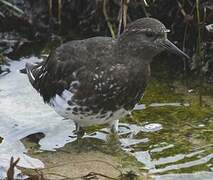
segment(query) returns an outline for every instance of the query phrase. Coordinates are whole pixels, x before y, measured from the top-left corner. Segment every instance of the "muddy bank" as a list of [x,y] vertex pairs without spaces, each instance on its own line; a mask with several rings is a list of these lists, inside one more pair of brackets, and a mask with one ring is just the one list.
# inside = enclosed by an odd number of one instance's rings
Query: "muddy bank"
[[[151,180],[151,176],[144,172],[139,170],[141,169],[138,166],[139,163],[133,159],[130,155],[122,153],[117,149],[113,154],[104,152],[111,147],[103,146],[103,142],[101,143],[96,140],[88,139],[84,138],[81,142],[85,144],[80,146],[75,143],[70,143],[55,152],[32,153],[31,156],[44,162],[45,162],[45,168],[41,169],[25,169],[21,168],[23,174],[27,174],[31,176],[38,176],[42,174],[45,179],[62,179],[66,178],[69,179],[75,178],[80,179],[86,178],[111,179],[122,179],[122,180],[134,177],[138,179]],[[26,145],[29,149],[29,142],[26,142]],[[87,144],[87,147],[84,145]]]

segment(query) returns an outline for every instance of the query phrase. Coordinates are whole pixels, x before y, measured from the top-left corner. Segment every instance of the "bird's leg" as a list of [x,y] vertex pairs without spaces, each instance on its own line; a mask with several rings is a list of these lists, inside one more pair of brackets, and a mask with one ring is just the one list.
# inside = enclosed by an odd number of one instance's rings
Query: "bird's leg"
[[77,123],[75,123],[76,129],[74,130],[74,134],[78,135],[77,136],[77,140],[78,139],[83,137],[85,133],[84,129]]
[[109,147],[110,152],[112,152],[116,151],[120,149],[120,143],[118,133],[118,124],[119,120],[115,120],[109,123],[110,128],[110,132],[111,132],[107,137],[106,141],[107,147]]
[[111,133],[109,135],[109,139],[112,139],[110,140],[115,139],[116,139],[116,142],[119,138],[118,133],[118,126],[119,120],[115,120],[109,123],[110,127],[110,131]]
[[118,126],[119,120],[115,120],[109,123],[110,127],[110,129],[111,133],[116,134],[118,133]]
[[80,124],[75,122],[75,125],[76,129],[72,132],[76,135],[76,139],[77,138],[75,142],[76,144],[75,149],[76,147],[77,152],[81,152],[82,148],[84,144],[84,140],[83,137],[85,132],[83,128],[79,125]]

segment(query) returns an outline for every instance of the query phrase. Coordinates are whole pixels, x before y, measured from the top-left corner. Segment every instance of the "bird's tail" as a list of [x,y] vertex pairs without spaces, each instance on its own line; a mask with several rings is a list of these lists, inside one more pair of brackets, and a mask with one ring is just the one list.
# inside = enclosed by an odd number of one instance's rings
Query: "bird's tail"
[[34,88],[38,90],[36,86],[37,82],[36,82],[38,79],[40,73],[41,75],[42,63],[40,64],[36,64],[26,63],[26,70],[28,77],[29,80],[31,84]]
[[26,70],[28,77],[29,80],[32,85],[33,86],[34,86],[35,78],[35,76],[32,71],[34,66],[34,65],[30,63],[26,63],[26,67],[25,65],[26,69]]

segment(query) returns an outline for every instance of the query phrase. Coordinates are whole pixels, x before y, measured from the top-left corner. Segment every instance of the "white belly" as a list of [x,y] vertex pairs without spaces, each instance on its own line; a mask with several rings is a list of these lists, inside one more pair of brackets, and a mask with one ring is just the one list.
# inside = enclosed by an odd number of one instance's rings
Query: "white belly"
[[128,114],[128,113],[129,112],[122,108],[114,112],[110,111],[109,111],[104,114],[100,112],[101,113],[93,114],[91,111],[83,113],[84,114],[77,114],[74,112],[74,108],[81,108],[83,109],[87,107],[79,107],[79,106],[75,104],[70,105],[69,106],[68,101],[72,100],[73,94],[70,92],[66,90],[64,90],[61,96],[57,95],[55,97],[51,99],[50,104],[54,109],[57,113],[63,117],[68,118],[74,121],[80,125],[81,127],[92,126],[90,125],[101,124],[109,124],[114,121]]

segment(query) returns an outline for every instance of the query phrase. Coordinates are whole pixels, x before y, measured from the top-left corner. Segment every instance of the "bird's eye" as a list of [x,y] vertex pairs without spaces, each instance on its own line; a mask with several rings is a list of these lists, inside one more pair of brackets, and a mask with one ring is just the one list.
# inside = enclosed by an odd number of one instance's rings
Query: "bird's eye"
[[151,37],[155,36],[155,33],[152,31],[146,31],[145,33],[147,37]]

